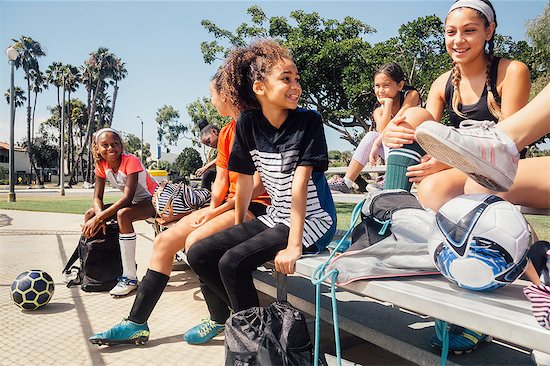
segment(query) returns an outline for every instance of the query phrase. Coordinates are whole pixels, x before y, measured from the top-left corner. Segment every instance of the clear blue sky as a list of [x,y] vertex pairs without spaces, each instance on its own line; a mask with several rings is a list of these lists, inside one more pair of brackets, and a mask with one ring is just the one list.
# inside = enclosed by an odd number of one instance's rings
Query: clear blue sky
[[[269,16],[288,16],[292,10],[317,11],[322,17],[342,20],[346,16],[354,16],[377,29],[377,33],[367,36],[366,40],[373,44],[396,35],[400,25],[422,16],[434,14],[443,18],[453,1],[222,1],[46,1],[0,1],[0,44],[4,62],[0,62],[0,86],[2,97],[0,104],[0,141],[9,141],[9,108],[2,93],[9,88],[9,66],[3,50],[12,44],[11,39],[26,35],[40,42],[46,48],[47,56],[40,59],[40,67],[44,71],[53,61],[81,65],[91,52],[102,46],[108,48],[126,63],[128,75],[120,84],[113,127],[140,136],[141,125],[136,116],[141,116],[145,123],[144,130],[145,139],[155,152],[156,138],[155,114],[158,108],[165,104],[172,105],[179,111],[183,122],[189,125],[190,119],[186,112],[186,105],[208,94],[208,82],[218,65],[205,65],[200,50],[200,42],[213,40],[200,24],[201,20],[208,19],[223,28],[233,30],[243,22],[250,22],[245,10],[253,4],[259,5]],[[512,0],[493,0],[499,23],[497,33],[510,36],[516,41],[525,39],[525,22],[543,13],[546,1]],[[36,114],[37,124],[50,116],[46,107],[56,105],[56,90],[52,88],[39,95]],[[352,150],[352,145],[339,139],[337,134],[326,128],[329,149]],[[16,141],[21,141],[26,133],[25,108],[16,110]],[[26,86],[22,70],[17,70],[15,84],[22,87]],[[183,139],[172,151],[178,152],[190,143]],[[82,86],[74,96],[85,101],[86,95]]]

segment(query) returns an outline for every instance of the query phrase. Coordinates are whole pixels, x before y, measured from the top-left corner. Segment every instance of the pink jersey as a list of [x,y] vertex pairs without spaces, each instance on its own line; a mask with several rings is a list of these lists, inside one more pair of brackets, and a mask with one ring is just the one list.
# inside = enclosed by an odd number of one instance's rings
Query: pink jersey
[[114,172],[107,162],[104,159],[99,161],[95,169],[95,174],[100,177],[108,180],[112,186],[121,190],[124,191],[128,176],[133,173],[138,173],[138,180],[136,190],[132,201],[135,203],[151,198],[158,184],[151,176],[137,157],[131,154],[122,153],[121,158],[121,163],[117,172]]

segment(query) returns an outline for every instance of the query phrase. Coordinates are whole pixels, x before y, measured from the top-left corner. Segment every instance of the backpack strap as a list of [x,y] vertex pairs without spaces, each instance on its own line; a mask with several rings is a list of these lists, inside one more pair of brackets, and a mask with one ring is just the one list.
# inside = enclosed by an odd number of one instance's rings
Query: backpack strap
[[62,274],[66,274],[70,273],[71,267],[76,261],[79,257],[78,251],[80,243],[80,239],[78,243],[78,244],[70,258],[67,263],[65,267],[62,271]]
[[320,336],[320,323],[321,283],[330,277],[332,311],[333,315],[333,326],[334,330],[336,354],[338,366],[341,366],[341,356],[339,332],[336,292],[336,279],[339,273],[338,269],[333,269],[326,273],[323,272],[337,253],[340,247],[349,244],[345,241],[352,231],[356,222],[360,216],[363,205],[365,201],[360,201],[352,211],[350,228],[348,230],[340,240],[335,248],[324,263],[319,266],[314,272],[311,277],[311,281],[316,287],[315,321],[315,331],[314,366],[319,366]]

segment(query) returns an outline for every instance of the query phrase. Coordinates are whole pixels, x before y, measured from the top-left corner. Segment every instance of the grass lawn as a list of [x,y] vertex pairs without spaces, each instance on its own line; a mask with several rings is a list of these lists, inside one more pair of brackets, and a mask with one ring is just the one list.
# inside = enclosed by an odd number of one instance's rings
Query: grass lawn
[[[73,197],[58,198],[46,197],[32,197],[20,195],[15,203],[0,201],[0,209],[8,209],[34,211],[83,214],[87,209],[91,207],[91,198]],[[525,215],[528,221],[534,228],[540,240],[550,240],[550,217],[537,215]],[[347,203],[336,203],[338,222],[338,229],[347,230],[350,224],[351,213],[355,205]],[[105,203],[113,203],[121,195],[105,195]]]

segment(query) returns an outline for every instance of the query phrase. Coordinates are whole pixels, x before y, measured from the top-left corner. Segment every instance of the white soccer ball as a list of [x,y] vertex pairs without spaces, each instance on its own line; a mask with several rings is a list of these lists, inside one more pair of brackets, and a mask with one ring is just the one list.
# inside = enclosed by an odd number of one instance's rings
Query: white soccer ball
[[486,291],[495,289],[506,285],[512,282],[523,273],[527,264],[527,251],[533,239],[527,222],[519,210],[512,204],[495,195],[483,194],[472,194],[457,197],[447,202],[437,213],[428,244],[428,249],[437,268],[448,279],[461,287],[473,290]]

